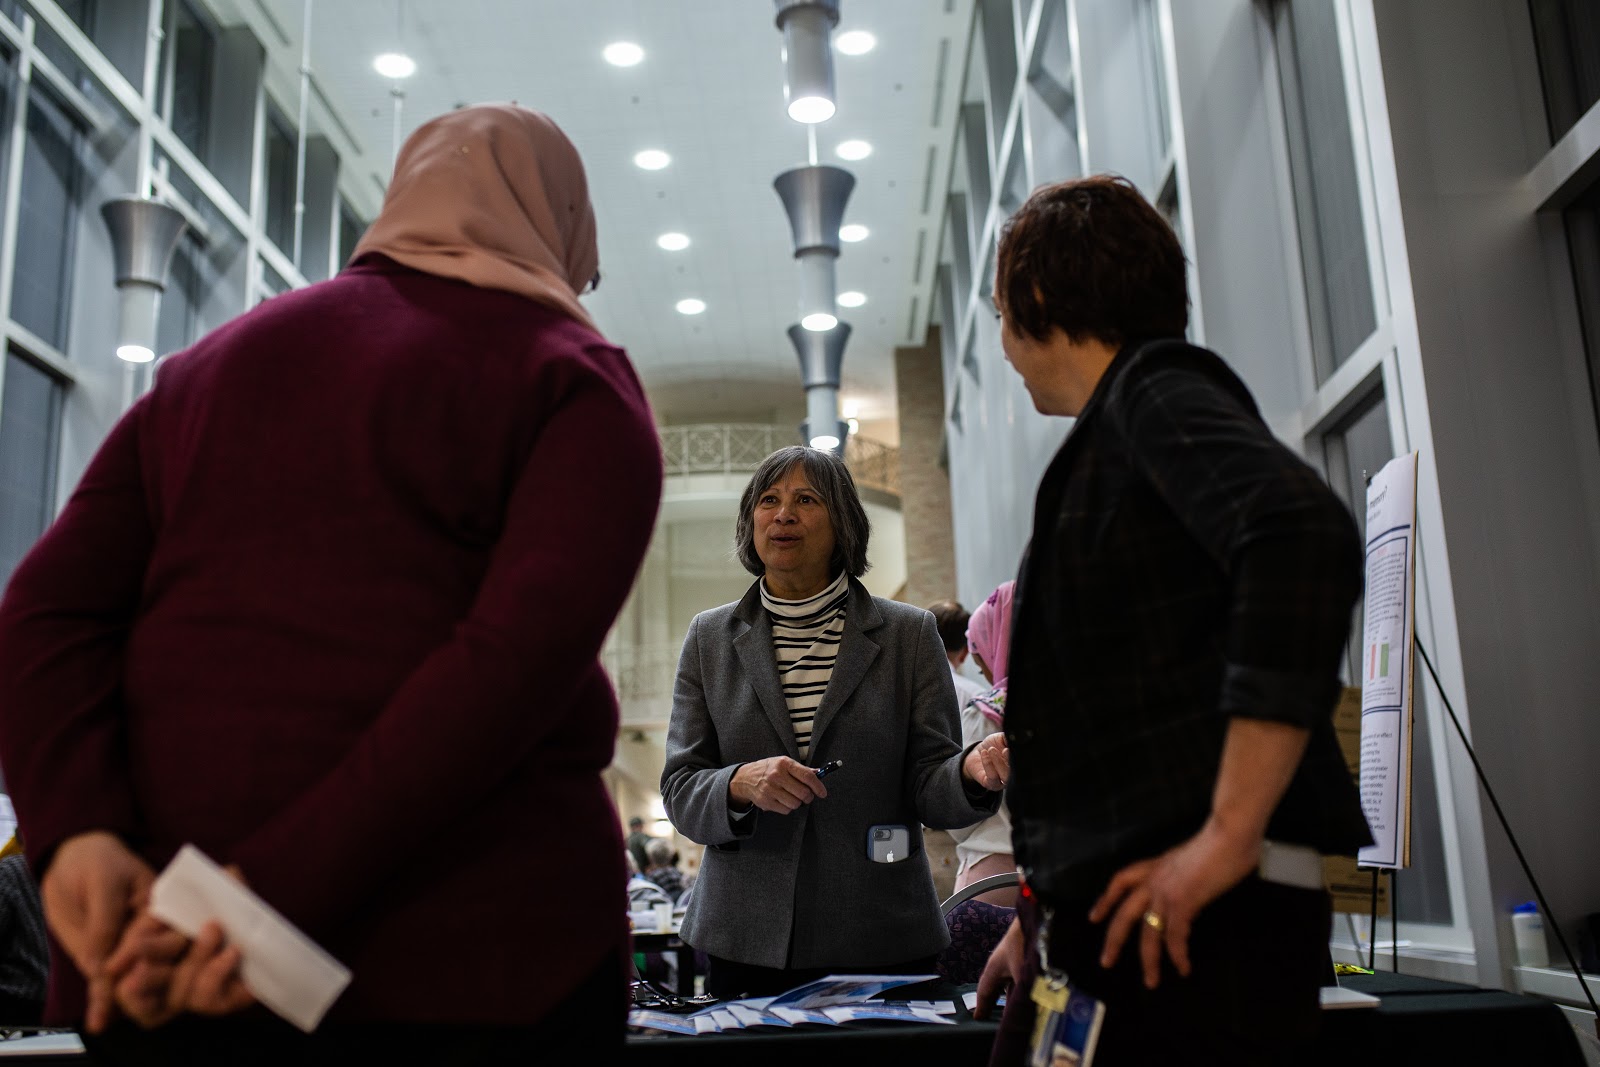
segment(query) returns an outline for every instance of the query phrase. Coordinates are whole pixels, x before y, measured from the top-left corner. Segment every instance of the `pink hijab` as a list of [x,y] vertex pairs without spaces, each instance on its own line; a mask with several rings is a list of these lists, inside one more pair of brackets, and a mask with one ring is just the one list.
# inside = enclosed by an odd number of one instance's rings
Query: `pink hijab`
[[967,630],[968,646],[981,657],[993,677],[993,690],[976,701],[988,718],[998,722],[1003,718],[1011,631],[1014,581],[1007,581],[998,587],[970,616]]
[[582,162],[574,146],[546,115],[513,105],[489,104],[458,109],[427,122],[410,136],[400,151],[381,212],[356,247],[351,260],[376,251],[418,271],[519,294],[595,327],[576,297],[598,269],[596,225]]

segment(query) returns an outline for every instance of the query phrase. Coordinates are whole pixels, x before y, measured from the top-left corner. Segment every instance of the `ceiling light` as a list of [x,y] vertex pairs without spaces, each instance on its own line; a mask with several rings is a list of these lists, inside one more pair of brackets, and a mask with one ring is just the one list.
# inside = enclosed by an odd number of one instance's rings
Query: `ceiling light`
[[131,363],[147,363],[155,360],[154,352],[147,346],[135,344],[125,344],[116,347],[116,355],[120,358]]
[[864,159],[872,153],[872,145],[864,140],[847,140],[837,145],[835,150],[838,156],[844,160],[853,161]]
[[644,57],[644,50],[639,46],[631,42],[619,41],[607,45],[603,50],[603,57],[609,63],[618,67],[630,67],[638,64]]
[[858,291],[847,291],[838,295],[837,302],[840,307],[853,308],[863,306],[867,301],[866,295]]
[[857,418],[860,413],[860,405],[858,400],[851,400],[849,401],[844,401],[841,406],[841,416],[848,420]]
[[865,54],[873,49],[877,43],[874,35],[864,30],[852,30],[839,35],[834,41],[835,47],[843,54],[854,56]]
[[831,35],[839,20],[838,0],[779,0],[777,24],[783,36],[784,91],[788,115],[797,122],[813,124],[828,120],[835,113],[834,82]]
[[811,438],[809,443],[812,448],[820,450],[832,450],[838,447],[839,443],[839,438],[832,435],[819,435]]
[[788,114],[795,121],[806,124],[816,124],[827,121],[835,114],[836,108],[832,100],[821,96],[807,96],[792,100],[788,107]]
[[703,301],[695,298],[686,298],[676,303],[676,310],[683,315],[696,315],[705,311],[706,305]]
[[691,242],[687,235],[676,232],[668,232],[659,236],[656,242],[659,248],[668,251],[680,251],[689,247]]
[[400,53],[384,53],[374,57],[373,66],[376,72],[387,78],[398,80],[407,78],[414,74],[417,68],[415,61],[407,55]]
[[662,169],[668,166],[671,161],[670,155],[663,151],[655,149],[648,149],[638,152],[633,158],[633,163],[642,169],[653,171]]
[[815,312],[802,317],[800,325],[806,330],[813,332],[825,332],[834,328],[838,323],[836,316],[825,312]]
[[852,417],[846,420],[849,434],[853,435],[859,433],[859,419]]
[[863,241],[869,236],[870,232],[866,226],[858,224],[848,224],[839,228],[839,240],[852,243]]

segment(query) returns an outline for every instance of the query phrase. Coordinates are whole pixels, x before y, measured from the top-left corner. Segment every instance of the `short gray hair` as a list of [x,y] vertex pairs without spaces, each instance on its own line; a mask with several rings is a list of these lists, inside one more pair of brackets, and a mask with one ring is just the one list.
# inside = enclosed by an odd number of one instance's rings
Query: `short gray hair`
[[653,838],[644,846],[647,858],[653,866],[668,866],[672,863],[674,851],[671,844],[666,840],[658,838]]
[[763,576],[766,569],[754,546],[755,526],[752,510],[761,493],[772,486],[794,467],[801,467],[808,482],[827,510],[835,539],[834,551],[830,563],[830,574],[835,575],[842,571],[855,578],[861,577],[870,566],[867,556],[870,525],[852,476],[841,457],[830,451],[795,445],[782,448],[768,456],[752,476],[741,497],[735,533],[735,547],[738,560],[752,575]]

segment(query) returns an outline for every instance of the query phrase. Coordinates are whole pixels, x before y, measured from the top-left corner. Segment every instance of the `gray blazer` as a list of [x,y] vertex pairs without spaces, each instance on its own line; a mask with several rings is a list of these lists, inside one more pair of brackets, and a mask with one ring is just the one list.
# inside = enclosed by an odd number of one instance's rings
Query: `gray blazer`
[[[683,939],[708,953],[747,964],[776,968],[816,968],[891,964],[936,954],[948,943],[918,825],[946,828],[966,827],[994,813],[1001,794],[967,790],[961,777],[962,750],[951,675],[932,615],[919,608],[873,597],[852,579],[843,638],[831,680],[814,722],[809,765],[843,758],[846,764],[825,781],[830,794],[786,816],[757,810],[737,822],[730,820],[728,788],[737,766],[775,755],[800,759],[776,667],[769,620],[755,584],[741,601],[701,613],[691,622],[680,659],[661,787],[668,816],[681,833],[708,847],[683,924]],[[910,831],[911,852],[891,864],[869,859],[869,829],[876,824],[902,824]]]

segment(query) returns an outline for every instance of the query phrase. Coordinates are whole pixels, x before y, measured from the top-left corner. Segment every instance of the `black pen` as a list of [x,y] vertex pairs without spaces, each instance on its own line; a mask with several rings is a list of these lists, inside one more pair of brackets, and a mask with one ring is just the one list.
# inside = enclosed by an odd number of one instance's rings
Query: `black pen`
[[843,766],[844,762],[841,758],[829,762],[816,769],[816,774],[819,779],[824,777]]

